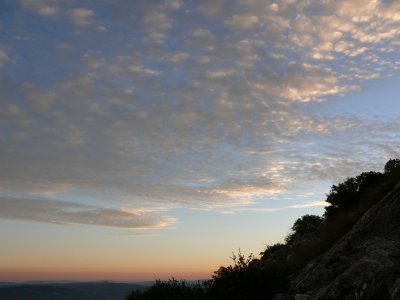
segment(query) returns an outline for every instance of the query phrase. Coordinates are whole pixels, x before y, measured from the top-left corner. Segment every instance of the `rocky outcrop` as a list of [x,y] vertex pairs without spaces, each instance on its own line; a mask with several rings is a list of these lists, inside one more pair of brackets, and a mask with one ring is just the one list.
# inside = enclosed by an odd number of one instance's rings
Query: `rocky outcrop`
[[386,197],[369,209],[347,234],[342,237],[329,251],[313,260],[298,274],[291,280],[292,294],[299,294],[308,295],[310,299],[400,299],[400,184],[398,184]]

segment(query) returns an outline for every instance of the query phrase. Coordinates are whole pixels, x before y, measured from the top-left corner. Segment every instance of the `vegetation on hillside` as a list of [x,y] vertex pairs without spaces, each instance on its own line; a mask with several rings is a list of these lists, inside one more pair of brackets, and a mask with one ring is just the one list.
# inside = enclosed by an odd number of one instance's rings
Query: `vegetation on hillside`
[[222,266],[216,271],[210,280],[193,284],[173,279],[166,281],[158,281],[151,287],[143,292],[132,292],[126,300],[178,300],[182,299],[201,300],[223,300],[270,299],[274,294],[286,292],[289,287],[289,278],[304,267],[310,261],[325,252],[341,237],[348,232],[361,216],[373,205],[382,199],[400,180],[400,159],[390,159],[384,167],[384,173],[376,172],[365,172],[355,177],[346,178],[343,182],[332,186],[326,198],[327,205],[323,216],[306,215],[296,220],[291,229],[291,233],[285,238],[285,242],[267,246],[258,258],[251,254],[247,258],[240,252],[232,257],[233,264],[226,267]]

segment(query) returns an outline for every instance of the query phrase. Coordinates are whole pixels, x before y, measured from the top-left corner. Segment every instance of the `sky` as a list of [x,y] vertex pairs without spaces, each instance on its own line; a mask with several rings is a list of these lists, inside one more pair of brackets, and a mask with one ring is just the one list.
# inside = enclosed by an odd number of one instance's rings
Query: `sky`
[[107,0],[0,0],[0,280],[37,280],[60,279],[89,280],[146,280],[160,278],[208,278],[219,266],[229,264],[233,252],[258,255],[266,246],[283,240],[295,220],[303,214],[323,214],[325,196],[332,184],[365,171],[381,171],[387,159],[399,157],[400,128],[400,0],[280,0],[193,0],[137,1]]

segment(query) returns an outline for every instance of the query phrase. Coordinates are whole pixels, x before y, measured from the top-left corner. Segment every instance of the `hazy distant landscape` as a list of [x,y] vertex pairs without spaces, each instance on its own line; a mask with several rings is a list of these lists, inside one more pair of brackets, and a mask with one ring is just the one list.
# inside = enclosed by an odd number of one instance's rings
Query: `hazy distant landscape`
[[38,282],[16,283],[12,283],[0,283],[0,300],[7,300],[75,300],[123,300],[134,290],[142,291],[152,283],[149,282],[141,284],[109,282],[67,282],[63,283],[51,282]]

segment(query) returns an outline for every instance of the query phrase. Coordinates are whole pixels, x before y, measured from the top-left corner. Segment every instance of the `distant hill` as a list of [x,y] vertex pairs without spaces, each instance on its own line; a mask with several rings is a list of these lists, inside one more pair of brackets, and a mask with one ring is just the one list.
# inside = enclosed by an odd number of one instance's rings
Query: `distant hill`
[[126,283],[102,282],[84,282],[80,283],[36,283],[16,284],[8,283],[0,284],[0,300],[124,300],[128,294],[134,290],[142,290],[146,288],[145,285]]

